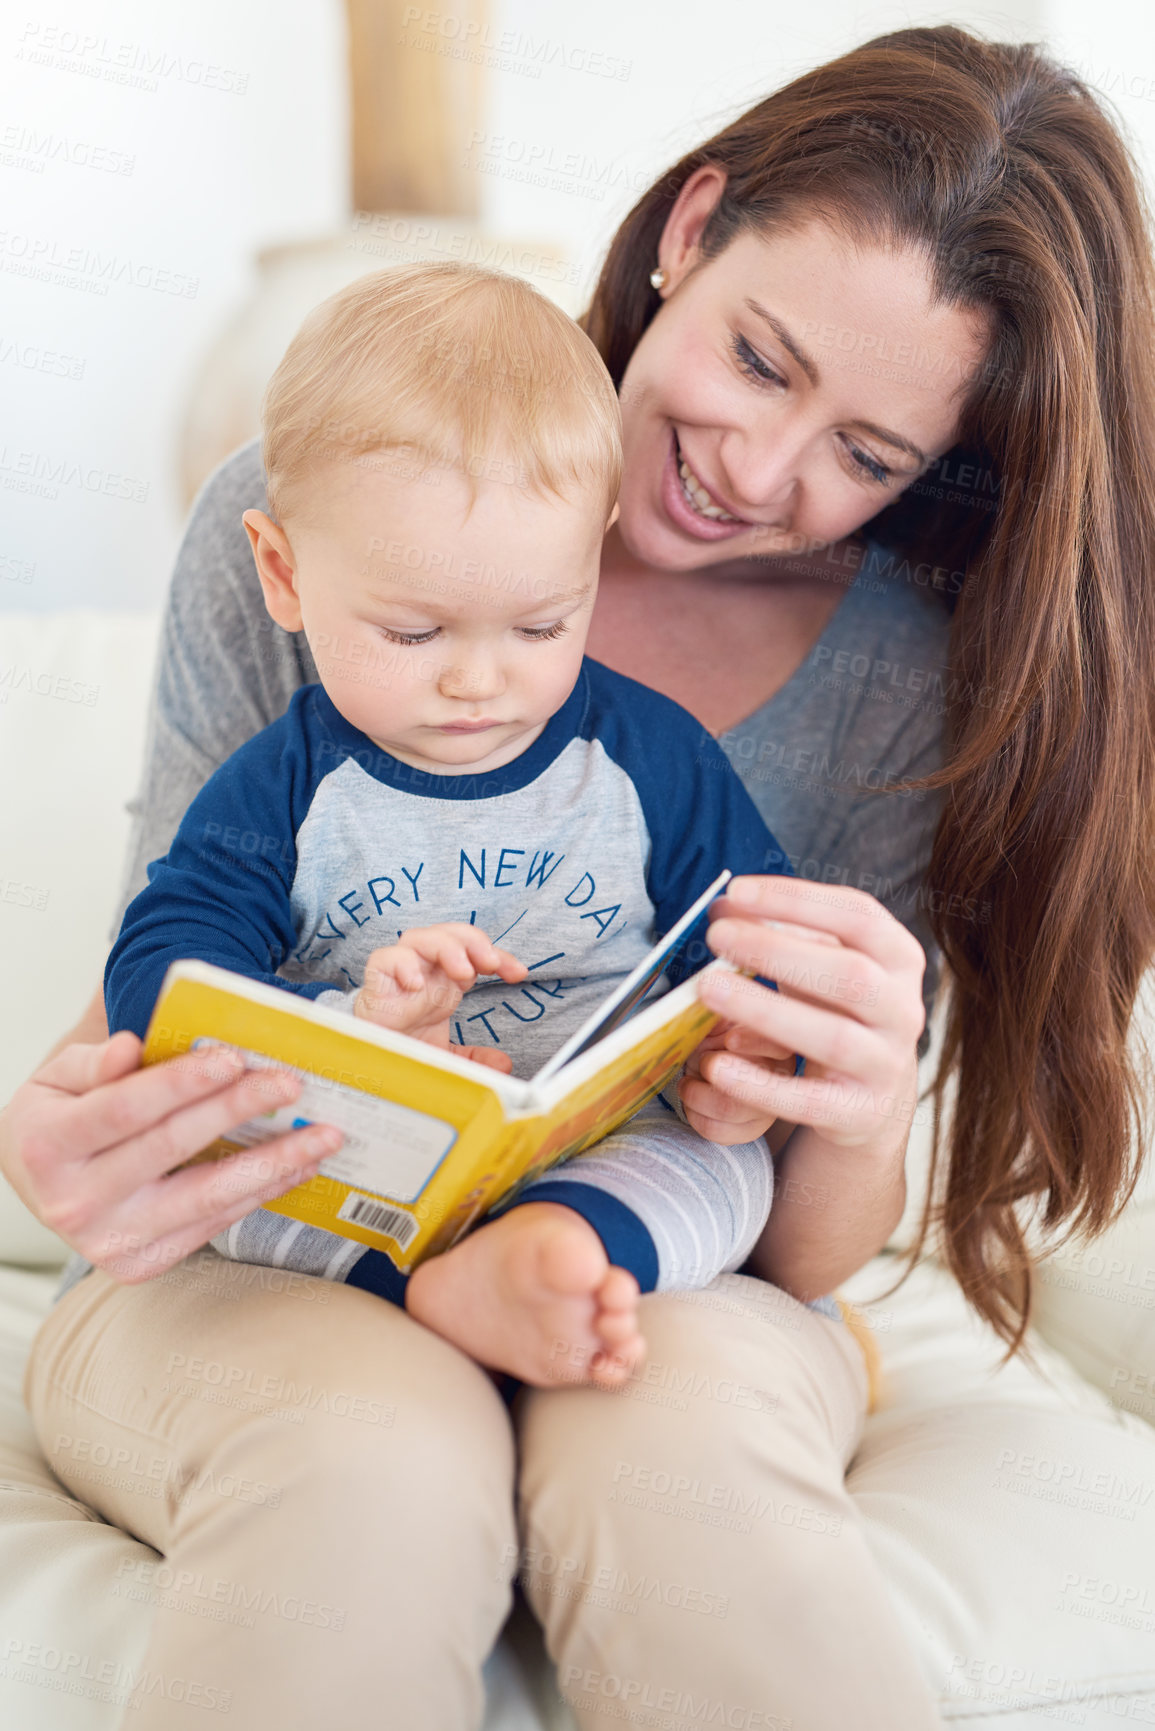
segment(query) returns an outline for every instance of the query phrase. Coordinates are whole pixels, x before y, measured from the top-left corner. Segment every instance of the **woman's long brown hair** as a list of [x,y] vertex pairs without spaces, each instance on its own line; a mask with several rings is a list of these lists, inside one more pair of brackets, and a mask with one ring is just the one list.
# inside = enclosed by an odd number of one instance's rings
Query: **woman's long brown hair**
[[[676,164],[641,199],[617,232],[583,323],[617,383],[660,301],[648,278],[668,214],[688,175],[708,162],[726,171],[726,188],[700,239],[703,259],[714,258],[737,236],[820,215],[852,235],[923,252],[938,297],[961,308],[987,309],[994,333],[986,362],[972,383],[948,473],[970,468],[970,493],[918,481],[870,525],[882,543],[965,572],[951,606],[945,768],[905,788],[947,787],[925,887],[950,982],[942,1054],[935,1082],[931,1186],[905,1278],[931,1232],[969,1300],[1015,1354],[1031,1318],[1032,1276],[1023,1205],[1045,1232],[1092,1238],[1113,1222],[1133,1191],[1142,1157],[1146,1079],[1127,1038],[1140,980],[1155,950],[1155,306],[1150,228],[1137,174],[1121,135],[1086,85],[1031,46],[991,44],[947,26],[904,30],[872,41],[776,92]],[[946,1092],[955,1081],[945,1180],[940,1182]]]

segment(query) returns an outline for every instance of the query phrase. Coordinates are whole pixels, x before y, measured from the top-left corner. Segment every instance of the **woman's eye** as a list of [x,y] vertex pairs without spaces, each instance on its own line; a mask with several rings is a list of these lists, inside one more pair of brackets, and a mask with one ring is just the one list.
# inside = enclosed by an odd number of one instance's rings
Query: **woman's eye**
[[548,626],[520,628],[522,636],[529,641],[542,641],[559,637],[567,631],[567,625],[563,620]]
[[434,628],[421,632],[404,632],[394,631],[384,627],[379,627],[387,640],[401,645],[410,646],[418,645],[430,642],[436,637],[439,628]]
[[746,341],[741,335],[735,335],[731,341],[731,347],[740,369],[749,376],[756,378],[760,381],[785,386],[788,382],[766,363],[763,359]]
[[872,458],[847,440],[847,448],[855,464],[876,482],[885,485],[892,480],[892,471]]

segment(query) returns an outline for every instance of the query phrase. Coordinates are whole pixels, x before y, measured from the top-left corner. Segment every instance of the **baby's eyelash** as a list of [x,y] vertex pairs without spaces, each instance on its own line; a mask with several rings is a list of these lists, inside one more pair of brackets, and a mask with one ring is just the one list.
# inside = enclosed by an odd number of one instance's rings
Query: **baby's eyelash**
[[[430,629],[423,632],[405,632],[395,631],[385,627],[378,627],[387,640],[403,646],[419,646],[428,643],[439,635],[440,627]],[[559,621],[547,627],[530,628],[518,628],[524,638],[530,641],[544,641],[560,637],[569,629],[566,621]]]
[[430,642],[437,635],[439,628],[434,628],[421,633],[411,633],[397,632],[381,626],[380,629],[387,640],[405,646],[416,646]]
[[565,621],[560,621],[548,627],[528,628],[520,628],[526,639],[530,641],[543,641],[559,637],[567,631],[568,627]]

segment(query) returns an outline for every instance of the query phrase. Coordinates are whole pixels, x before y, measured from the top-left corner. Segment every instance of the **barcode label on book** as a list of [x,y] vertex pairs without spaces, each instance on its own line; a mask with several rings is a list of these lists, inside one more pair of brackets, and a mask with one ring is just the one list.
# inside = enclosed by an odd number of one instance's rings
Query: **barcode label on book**
[[336,1217],[395,1240],[402,1250],[406,1250],[419,1230],[419,1222],[407,1211],[351,1191],[337,1211]]

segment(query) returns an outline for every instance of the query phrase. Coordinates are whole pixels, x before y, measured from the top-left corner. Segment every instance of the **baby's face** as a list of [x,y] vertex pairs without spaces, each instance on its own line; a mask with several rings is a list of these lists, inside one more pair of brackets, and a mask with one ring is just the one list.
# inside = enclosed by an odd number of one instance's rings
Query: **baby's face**
[[578,676],[596,591],[604,529],[601,503],[590,491],[567,500],[538,496],[504,479],[481,479],[471,511],[465,478],[453,468],[422,469],[418,461],[392,451],[370,454],[357,463],[327,464],[309,491],[307,508],[278,527],[260,511],[245,514],[270,614],[288,630],[304,629],[325,690],[343,717],[400,761],[443,775],[499,768],[523,753],[570,694]]

